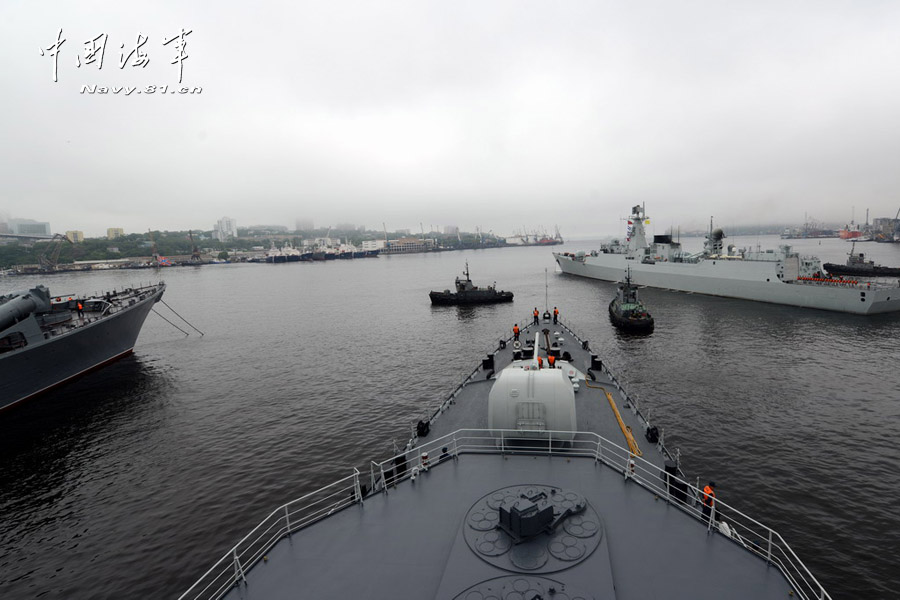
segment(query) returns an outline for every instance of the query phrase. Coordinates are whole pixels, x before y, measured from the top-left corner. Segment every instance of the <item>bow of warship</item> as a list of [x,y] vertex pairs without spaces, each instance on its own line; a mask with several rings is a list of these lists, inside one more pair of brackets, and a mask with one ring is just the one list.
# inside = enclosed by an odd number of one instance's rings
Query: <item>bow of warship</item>
[[662,429],[652,423],[603,362],[568,325],[547,320],[524,327],[518,339],[505,339],[427,418],[419,422],[405,449],[276,509],[214,564],[181,598],[275,599],[286,598],[431,598],[453,600],[573,599],[728,598],[740,599],[831,598],[779,534],[726,502],[715,500],[704,515],[704,493],[680,469],[678,453],[667,450]]
[[89,296],[66,294],[53,296],[46,287],[40,285],[29,290],[0,296],[0,411],[39,395],[130,354],[146,318],[153,305],[160,300],[165,290],[165,283],[154,284]]

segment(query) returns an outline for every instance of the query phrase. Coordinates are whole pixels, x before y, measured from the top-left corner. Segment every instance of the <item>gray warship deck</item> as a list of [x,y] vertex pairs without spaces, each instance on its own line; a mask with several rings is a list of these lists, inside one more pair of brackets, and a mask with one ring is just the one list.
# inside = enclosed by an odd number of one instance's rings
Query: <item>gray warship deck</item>
[[[779,535],[724,503],[718,503],[712,523],[702,517],[696,487],[687,484],[661,439],[652,444],[644,435],[650,424],[615,379],[569,327],[544,322],[522,328],[522,343],[544,328],[571,359],[557,364],[566,371],[573,367],[586,376],[575,394],[578,433],[568,442],[564,432],[522,432],[488,428],[488,396],[496,374],[513,362],[513,340],[506,340],[432,415],[428,434],[413,438],[399,456],[372,465],[369,474],[356,474],[277,509],[212,568],[182,598],[226,597],[231,599],[328,598],[550,599],[739,598],[829,598]],[[577,504],[582,512],[527,540],[518,540],[495,527],[499,506],[524,496],[556,507]],[[680,488],[665,485],[665,466],[676,471]],[[630,426],[638,447],[629,449],[623,430]]]

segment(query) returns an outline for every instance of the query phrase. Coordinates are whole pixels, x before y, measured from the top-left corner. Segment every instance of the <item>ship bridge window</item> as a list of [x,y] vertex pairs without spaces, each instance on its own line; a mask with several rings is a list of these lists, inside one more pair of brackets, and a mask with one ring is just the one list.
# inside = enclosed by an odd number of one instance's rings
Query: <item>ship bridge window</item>
[[12,351],[27,346],[27,341],[24,335],[20,332],[13,332],[1,338],[0,339],[0,353]]

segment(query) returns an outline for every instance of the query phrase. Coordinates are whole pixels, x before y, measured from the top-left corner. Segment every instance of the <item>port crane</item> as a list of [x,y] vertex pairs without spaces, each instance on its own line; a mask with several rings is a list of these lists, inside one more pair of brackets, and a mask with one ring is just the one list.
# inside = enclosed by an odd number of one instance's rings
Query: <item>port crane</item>
[[192,248],[192,252],[190,260],[191,264],[198,264],[202,262],[200,250],[196,245],[194,239],[192,235],[192,230],[189,230],[189,237],[191,244]]
[[54,271],[58,269],[59,257],[63,242],[74,243],[67,236],[57,233],[52,237],[48,246],[41,254],[38,258],[41,270],[46,271]]

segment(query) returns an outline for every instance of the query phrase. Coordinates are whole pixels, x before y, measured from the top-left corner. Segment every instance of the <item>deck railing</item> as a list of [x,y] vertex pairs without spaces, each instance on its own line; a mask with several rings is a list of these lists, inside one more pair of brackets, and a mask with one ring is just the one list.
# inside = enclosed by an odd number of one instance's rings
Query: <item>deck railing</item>
[[424,472],[454,460],[465,460],[465,455],[484,454],[540,455],[580,458],[603,464],[621,475],[626,485],[634,484],[644,488],[706,526],[697,530],[697,535],[722,535],[756,555],[782,572],[799,598],[825,600],[831,597],[778,533],[723,501],[717,500],[709,519],[704,517],[698,487],[631,453],[625,448],[592,432],[540,431],[461,429],[417,446],[380,462],[370,462],[369,486],[362,485],[357,468],[351,475],[284,505],[275,510],[215,563],[179,600],[221,598],[232,586],[246,583],[245,572],[265,556],[279,540],[352,504],[363,504],[368,493],[389,493],[407,479],[415,480]]

